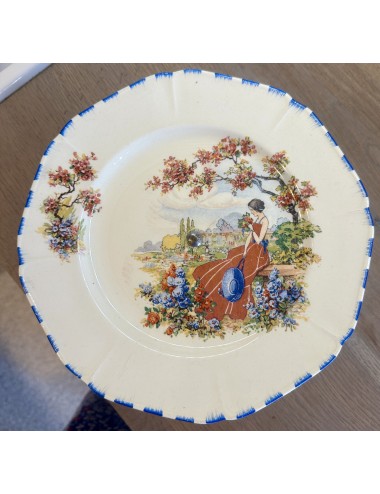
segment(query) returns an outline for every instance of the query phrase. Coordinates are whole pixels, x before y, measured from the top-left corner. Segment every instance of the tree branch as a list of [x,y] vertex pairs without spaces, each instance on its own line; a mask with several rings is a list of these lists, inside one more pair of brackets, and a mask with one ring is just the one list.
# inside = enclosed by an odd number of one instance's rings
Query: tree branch
[[284,188],[286,185],[284,181],[281,177],[275,177],[257,175],[255,176],[259,179],[266,180],[278,181]]
[[77,203],[77,204],[80,203],[79,196],[70,204],[60,204],[61,207],[65,207],[69,208],[73,206],[73,205]]
[[276,195],[274,192],[267,190],[262,187],[262,183],[261,180],[258,179],[256,175],[255,179],[253,179],[253,183],[257,186],[262,193],[265,193],[272,196],[277,197],[277,193]]

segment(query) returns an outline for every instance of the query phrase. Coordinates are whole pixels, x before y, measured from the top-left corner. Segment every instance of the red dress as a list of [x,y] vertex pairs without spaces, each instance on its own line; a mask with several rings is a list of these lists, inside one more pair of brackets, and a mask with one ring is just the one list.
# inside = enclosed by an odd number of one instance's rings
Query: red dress
[[[226,270],[232,267],[236,267],[243,256],[244,252],[244,245],[234,248],[229,251],[226,259],[218,260],[209,262],[197,267],[194,271],[193,276],[195,280],[199,282],[199,287],[203,289],[208,293],[207,298],[211,301],[216,303],[213,309],[207,313],[206,319],[209,320],[215,318],[221,321],[226,314],[233,319],[244,320],[247,314],[247,309],[243,306],[253,301],[252,289],[251,285],[258,272],[268,265],[270,261],[268,252],[262,242],[258,244],[253,240],[248,247],[243,270],[245,281],[245,285],[243,293],[240,299],[235,302],[230,302],[219,293],[223,277]],[[255,222],[252,226],[254,231],[259,236],[262,225]]]

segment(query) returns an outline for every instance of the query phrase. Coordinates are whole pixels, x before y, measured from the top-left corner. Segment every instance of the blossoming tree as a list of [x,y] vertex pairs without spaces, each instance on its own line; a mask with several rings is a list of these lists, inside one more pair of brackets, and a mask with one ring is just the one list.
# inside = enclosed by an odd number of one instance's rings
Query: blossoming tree
[[[300,215],[312,209],[310,198],[317,194],[316,189],[307,181],[300,182],[295,176],[291,176],[287,179],[283,176],[289,161],[285,151],[278,152],[271,157],[267,156],[262,159],[264,173],[258,173],[247,159],[257,153],[256,147],[249,137],[241,138],[224,137],[219,143],[208,150],[200,149],[194,155],[195,159],[192,163],[170,156],[164,160],[161,176],[155,176],[146,183],[146,188],[157,189],[166,194],[175,189],[187,189],[190,197],[199,198],[205,191],[210,192],[219,181],[229,184],[233,195],[248,188],[256,187],[263,193],[269,195],[279,208],[291,214],[293,223],[299,223]],[[220,172],[220,165],[224,162],[230,162],[231,166],[225,172]],[[270,190],[265,183],[276,182],[275,190]]]
[[99,190],[95,190],[91,187],[85,189],[77,190],[77,187],[80,182],[92,182],[96,177],[96,173],[92,166],[91,162],[98,159],[92,151],[89,155],[84,154],[80,155],[74,151],[73,158],[69,160],[69,168],[67,169],[60,166],[54,171],[49,171],[49,186],[56,188],[63,188],[63,192],[56,192],[44,200],[41,209],[47,216],[48,222],[44,224],[43,233],[49,237],[49,247],[59,255],[63,259],[68,260],[70,253],[78,252],[79,246],[79,236],[81,232],[82,225],[74,215],[75,209],[75,205],[80,205],[89,217],[100,211],[101,195]]

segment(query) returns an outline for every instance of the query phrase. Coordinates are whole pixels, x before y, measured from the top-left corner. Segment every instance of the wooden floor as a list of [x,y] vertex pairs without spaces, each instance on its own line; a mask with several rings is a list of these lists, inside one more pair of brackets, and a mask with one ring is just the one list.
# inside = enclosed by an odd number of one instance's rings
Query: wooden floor
[[[116,90],[153,73],[183,69],[184,64],[78,64],[65,64],[52,66],[0,105],[0,167],[1,173],[0,202],[1,219],[0,242],[0,266],[8,271],[14,279],[18,279],[16,247],[17,229],[27,194],[40,159],[46,146],[72,116]],[[146,430],[380,430],[380,333],[378,327],[380,312],[379,292],[380,276],[379,245],[375,239],[372,264],[362,311],[356,332],[343,349],[338,359],[323,372],[296,391],[256,414],[245,419],[202,426],[182,423],[119,407],[119,412],[132,429]],[[335,138],[356,169],[367,189],[371,202],[372,214],[377,226],[379,221],[380,199],[380,65],[246,64],[186,64],[192,66],[258,81],[284,89],[296,99],[314,110]],[[350,248],[342,239],[342,248]],[[30,309],[25,299],[26,311]]]

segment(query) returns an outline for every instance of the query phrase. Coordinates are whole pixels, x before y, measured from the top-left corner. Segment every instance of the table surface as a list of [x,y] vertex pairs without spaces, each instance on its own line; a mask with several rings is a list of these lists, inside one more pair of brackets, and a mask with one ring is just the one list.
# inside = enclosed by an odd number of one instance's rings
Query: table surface
[[[130,64],[57,64],[50,67],[6,100],[0,106],[0,162],[1,172],[0,205],[1,209],[0,266],[18,280],[18,264],[16,250],[17,229],[27,195],[40,159],[47,145],[70,118],[93,103],[141,78],[157,72],[178,70],[188,67],[196,67],[258,81],[284,89],[296,99],[314,110],[335,138],[356,169],[367,189],[371,202],[371,211],[377,226],[379,219],[380,199],[380,65],[376,64]],[[133,430],[380,430],[380,334],[377,327],[379,312],[378,294],[380,269],[379,249],[375,239],[372,264],[362,311],[356,332],[343,349],[338,359],[323,372],[307,383],[300,389],[254,415],[241,420],[207,425],[197,425],[178,422],[119,406],[114,406]]]

